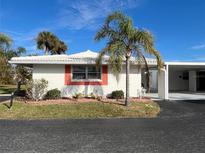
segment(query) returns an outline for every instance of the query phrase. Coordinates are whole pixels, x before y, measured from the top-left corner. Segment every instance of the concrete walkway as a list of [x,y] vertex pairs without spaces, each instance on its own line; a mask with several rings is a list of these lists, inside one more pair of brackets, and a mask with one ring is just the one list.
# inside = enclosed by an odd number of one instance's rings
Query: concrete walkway
[[12,94],[0,94],[0,103],[10,99],[11,95]]
[[[200,93],[198,92],[196,93],[184,91],[180,91],[182,92],[170,92],[169,95],[169,100],[205,100],[205,93]],[[159,96],[158,98],[158,93],[149,93],[144,96],[149,97],[153,100],[160,100]]]

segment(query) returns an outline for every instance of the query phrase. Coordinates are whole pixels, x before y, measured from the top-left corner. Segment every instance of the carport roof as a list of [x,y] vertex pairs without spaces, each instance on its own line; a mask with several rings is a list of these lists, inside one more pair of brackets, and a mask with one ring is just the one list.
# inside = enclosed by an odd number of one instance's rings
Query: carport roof
[[203,70],[201,69],[205,70],[205,62],[165,62],[165,65],[169,67],[169,69],[176,70]]
[[165,62],[165,65],[172,65],[179,66],[177,65],[182,66],[187,66],[185,65],[192,66],[205,66],[205,62]]

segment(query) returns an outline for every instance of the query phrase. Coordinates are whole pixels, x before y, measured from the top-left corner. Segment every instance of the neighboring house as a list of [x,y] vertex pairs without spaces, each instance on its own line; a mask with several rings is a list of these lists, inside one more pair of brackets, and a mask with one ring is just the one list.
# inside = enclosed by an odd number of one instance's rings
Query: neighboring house
[[[49,84],[48,89],[52,89],[57,88],[62,91],[62,97],[70,97],[78,93],[82,93],[86,95],[93,93],[98,95],[105,96],[109,95],[112,91],[117,90],[122,90],[125,92],[126,85],[125,82],[126,77],[125,70],[125,65],[122,66],[122,71],[117,76],[112,73],[112,68],[108,64],[108,56],[105,56],[99,69],[96,69],[95,61],[98,56],[98,53],[87,50],[87,51],[69,55],[53,55],[35,56],[19,57],[15,57],[11,59],[10,63],[15,64],[21,64],[33,67],[33,79],[39,79],[43,78],[47,80]],[[135,58],[131,58],[130,73],[130,97],[138,97],[140,94],[142,83],[142,76],[141,74],[142,70],[139,66],[139,62]],[[147,58],[148,66],[156,67],[156,60]]]

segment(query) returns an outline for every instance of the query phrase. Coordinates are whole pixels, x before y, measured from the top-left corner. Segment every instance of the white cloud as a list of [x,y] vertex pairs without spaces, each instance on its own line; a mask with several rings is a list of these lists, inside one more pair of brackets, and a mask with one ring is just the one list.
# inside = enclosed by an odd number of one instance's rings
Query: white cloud
[[114,11],[121,10],[121,11],[129,9],[135,8],[139,6],[140,0],[100,0],[102,1],[96,0],[86,0],[72,1],[74,2],[63,0],[59,0],[59,5],[61,6],[59,11],[58,13],[57,22],[59,27],[67,27],[71,29],[77,29],[77,30],[85,28],[86,29],[93,29],[97,28],[100,24],[100,20],[107,16],[109,14]]
[[201,45],[196,45],[191,47],[192,50],[196,50],[205,49],[205,44],[199,44]]
[[[35,38],[38,33],[39,32],[43,30],[56,31],[60,30],[64,28],[68,28],[72,30],[89,29],[95,29],[102,25],[103,21],[102,19],[112,12],[117,10],[124,11],[126,10],[135,8],[139,6],[142,0],[82,0],[74,1],[62,0],[58,0],[58,8],[59,8],[56,14],[56,16],[53,16],[46,28],[44,27],[36,27],[35,29],[28,31],[24,31],[20,32],[3,29],[2,32],[4,32],[8,34],[13,39],[14,43],[14,47],[17,47],[21,46],[25,47],[28,51],[28,53],[33,53],[38,52],[36,48]],[[71,43],[71,40],[64,38],[64,41],[68,43],[68,44]],[[1,16],[0,14],[0,18],[1,20]]]

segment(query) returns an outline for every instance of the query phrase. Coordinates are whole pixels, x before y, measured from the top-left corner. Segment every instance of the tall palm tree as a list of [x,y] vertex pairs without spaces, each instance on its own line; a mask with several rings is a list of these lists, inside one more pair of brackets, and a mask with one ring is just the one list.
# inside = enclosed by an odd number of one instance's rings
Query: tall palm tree
[[154,55],[157,59],[158,65],[160,68],[162,63],[159,52],[155,50],[153,41],[153,37],[150,32],[147,31],[143,29],[134,28],[131,18],[127,17],[127,16],[120,12],[114,12],[114,13],[110,15],[107,17],[103,26],[97,33],[95,37],[95,41],[99,41],[103,39],[107,39],[107,41],[106,45],[102,50],[99,55],[98,59],[96,60],[97,66],[99,66],[104,55],[106,54],[110,55],[109,62],[112,67],[113,72],[118,74],[121,70],[123,62],[125,61],[126,67],[126,90],[125,105],[128,106],[129,104],[129,82],[130,64],[130,60],[131,56],[135,56],[141,64],[141,62],[139,61],[143,60],[148,69],[148,67],[147,62],[144,53],[148,53]]
[[55,44],[55,43],[57,40],[58,39],[57,36],[56,36],[52,33],[47,31],[43,31],[39,33],[36,39],[37,44],[37,48],[40,49],[44,50],[46,55],[48,55],[49,52],[54,48]]
[[44,32],[40,32],[37,37],[36,42],[37,40],[37,47],[38,49],[42,49],[44,50],[46,55],[50,52],[52,54],[60,54],[65,53],[65,52],[67,49],[67,45],[62,41],[55,35],[53,33],[46,31],[42,31]]
[[10,47],[12,43],[12,39],[8,36],[2,33],[0,33],[0,49],[3,50],[6,48]]
[[51,50],[51,54],[60,54],[65,53],[65,52],[68,48],[66,44],[62,41],[60,40],[56,40],[54,48]]

